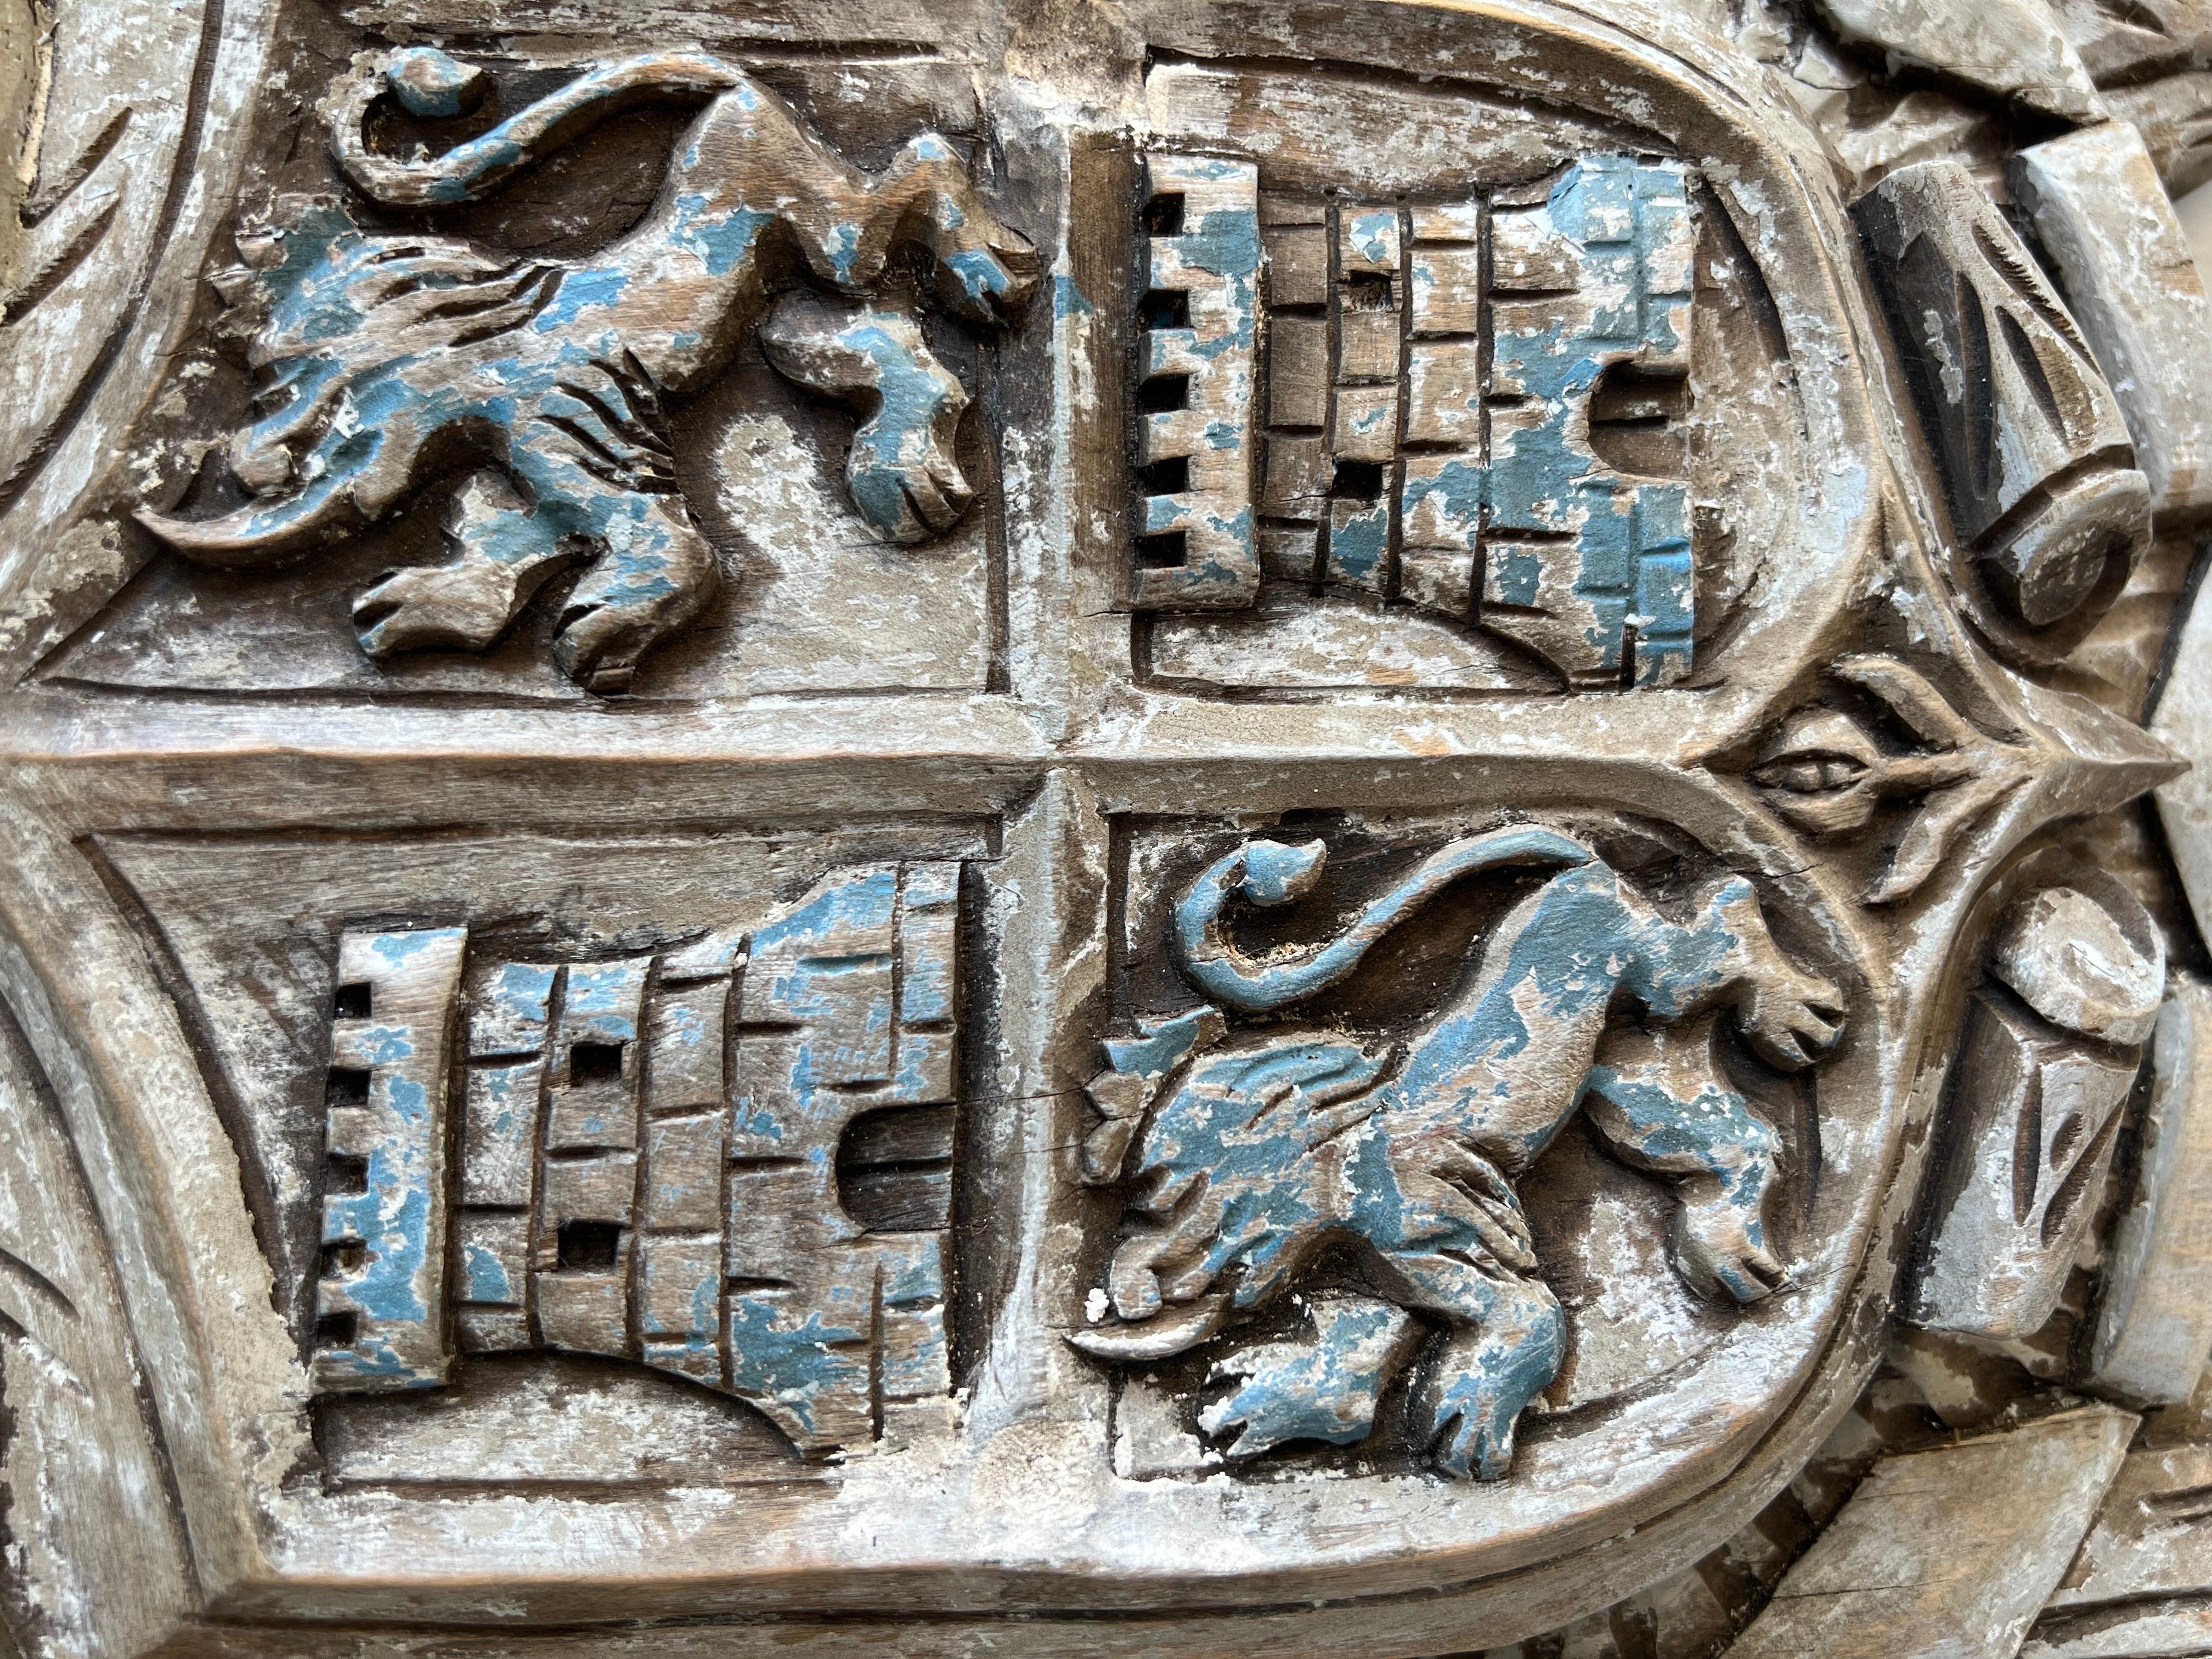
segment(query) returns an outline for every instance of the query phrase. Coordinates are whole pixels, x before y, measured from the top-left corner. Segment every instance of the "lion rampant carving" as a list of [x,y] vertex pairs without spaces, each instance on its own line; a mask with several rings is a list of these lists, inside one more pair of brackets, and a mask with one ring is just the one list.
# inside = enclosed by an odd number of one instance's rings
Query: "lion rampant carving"
[[[1377,941],[1451,883],[1503,866],[1565,866],[1503,919],[1465,990],[1399,1046],[1377,1055],[1335,1031],[1309,1032],[1218,1048],[1226,1024],[1211,1004],[1106,1046],[1112,1067],[1090,1086],[1103,1116],[1083,1150],[1087,1180],[1127,1184],[1136,1225],[1114,1253],[1103,1291],[1115,1318],[1069,1334],[1076,1347],[1108,1361],[1152,1362],[1194,1348],[1282,1296],[1328,1245],[1354,1245],[1388,1302],[1443,1324],[1413,1393],[1413,1422],[1445,1473],[1497,1480],[1509,1469],[1517,1417],[1559,1371],[1567,1329],[1557,1299],[1543,1282],[1515,1183],[1578,1109],[1626,1163],[1680,1183],[1672,1256],[1681,1278],[1704,1296],[1748,1304],[1771,1295],[1787,1278],[1764,1229],[1780,1138],[1723,1079],[1711,1050],[1724,1011],[1761,1059],[1788,1070],[1810,1065],[1840,1034],[1843,1004],[1833,983],[1794,966],[1772,941],[1750,884],[1731,878],[1704,895],[1687,923],[1664,916],[1583,842],[1551,829],[1524,826],[1457,839],[1431,854],[1325,947],[1297,958],[1249,958],[1226,937],[1222,917],[1232,902],[1284,905],[1313,890],[1324,870],[1325,848],[1256,839],[1212,863],[1179,902],[1171,937],[1185,976],[1219,1003],[1250,1013],[1288,1006],[1346,979]],[[1378,1321],[1338,1310],[1316,1319],[1315,1343],[1248,1349],[1214,1368],[1243,1381],[1200,1421],[1240,1457],[1300,1437],[1356,1442],[1371,1431],[1377,1397],[1408,1349],[1377,1343]],[[1615,1024],[1621,1004],[1640,1007],[1646,1024]]]
[[[365,64],[338,95],[332,149],[345,174],[379,206],[419,210],[475,199],[615,112],[649,100],[708,100],[678,143],[660,194],[641,223],[598,254],[574,262],[520,258],[449,236],[370,233],[331,201],[306,204],[278,234],[240,238],[248,268],[220,280],[227,297],[249,309],[259,418],[234,435],[228,459],[254,499],[229,514],[198,522],[143,509],[139,521],[180,554],[214,565],[276,563],[390,514],[433,474],[473,460],[447,520],[452,562],[392,573],[357,597],[354,620],[372,656],[428,647],[485,648],[557,567],[592,557],[561,616],[555,655],[564,672],[599,692],[626,688],[642,653],[696,618],[718,588],[717,562],[675,484],[661,405],[714,377],[756,325],[768,358],[786,376],[865,410],[847,472],[860,515],[886,541],[915,542],[951,528],[972,496],[951,448],[967,394],[902,309],[848,302],[876,291],[902,247],[926,255],[939,303],[972,325],[997,326],[1024,305],[1036,280],[1031,246],[983,204],[947,141],[921,134],[878,176],[858,172],[830,150],[778,96],[713,56],[658,52],[599,68],[434,159],[403,160],[372,152],[362,132],[373,105],[388,94],[420,117],[456,116],[481,95],[482,74],[432,49],[414,48]],[[771,270],[788,266],[848,301],[772,289]]]

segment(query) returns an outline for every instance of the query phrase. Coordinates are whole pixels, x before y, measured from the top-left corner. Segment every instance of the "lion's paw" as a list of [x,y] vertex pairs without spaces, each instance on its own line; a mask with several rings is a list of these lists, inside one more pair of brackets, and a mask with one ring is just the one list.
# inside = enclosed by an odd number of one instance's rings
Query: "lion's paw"
[[1425,1379],[1410,1404],[1417,1437],[1425,1432],[1437,1468],[1448,1475],[1486,1480],[1502,1479],[1510,1468],[1518,1417],[1556,1376],[1565,1352],[1565,1323],[1556,1299],[1539,1284],[1521,1281],[1498,1286],[1478,1326],[1454,1330],[1427,1365]]
[[[870,422],[857,433],[847,476],[851,494],[864,519],[882,539],[896,544],[911,544],[947,533],[957,526],[972,501],[974,492],[951,454],[948,434],[942,442],[929,430],[907,434],[883,434],[877,431],[878,422]],[[957,411],[949,425],[957,425]]]
[[1784,1070],[1796,1070],[1810,1065],[1837,1042],[1843,1029],[1846,1007],[1839,988],[1828,979],[1797,969],[1781,958],[1778,951],[1775,963],[1765,973],[1750,980],[1739,1011],[1738,1024],[1760,1057]]
[[1459,1376],[1440,1386],[1425,1403],[1419,1415],[1425,1419],[1434,1466],[1442,1473],[1455,1478],[1491,1481],[1502,1479],[1510,1472],[1521,1404],[1510,1404],[1498,1386],[1481,1376]]
[[1746,1305],[1763,1299],[1789,1285],[1788,1269],[1765,1245],[1764,1229],[1756,1213],[1740,1203],[1723,1199],[1707,1202],[1685,1202],[1680,1209],[1672,1240],[1674,1262],[1682,1279],[1707,1300],[1731,1299]]
[[1025,239],[992,221],[996,234],[969,239],[967,246],[955,246],[940,256],[945,275],[939,289],[950,307],[972,322],[1002,327],[1025,309],[1037,285],[1036,261]]
[[1212,1367],[1211,1380],[1241,1379],[1240,1386],[1201,1413],[1199,1424],[1209,1437],[1236,1436],[1223,1449],[1230,1458],[1249,1457],[1294,1440],[1312,1439],[1342,1444],[1362,1441],[1371,1432],[1381,1394],[1409,1356],[1420,1334],[1410,1316],[1388,1303],[1362,1296],[1318,1298],[1312,1306],[1316,1340],[1253,1345],[1235,1349]]
[[861,517],[878,538],[898,545],[917,543],[949,532],[967,511],[974,494],[956,457],[957,434],[969,398],[959,380],[935,357],[915,319],[895,309],[830,303],[803,291],[785,295],[759,327],[758,339],[772,367],[802,386],[872,410],[855,434],[847,467],[848,489]]
[[499,472],[483,469],[465,480],[449,504],[443,534],[454,556],[447,563],[389,570],[356,596],[350,609],[362,650],[375,659],[421,649],[486,650],[504,630],[563,557],[560,537],[547,516],[531,512]]
[[379,659],[409,651],[441,648],[481,651],[488,647],[512,619],[527,595],[520,595],[509,573],[465,562],[438,566],[412,567],[387,573],[355,598],[351,615],[362,650]]

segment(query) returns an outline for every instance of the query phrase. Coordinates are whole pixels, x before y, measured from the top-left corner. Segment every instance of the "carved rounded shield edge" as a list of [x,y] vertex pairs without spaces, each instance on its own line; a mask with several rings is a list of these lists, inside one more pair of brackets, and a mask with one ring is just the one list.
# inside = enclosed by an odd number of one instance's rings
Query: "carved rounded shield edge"
[[[162,686],[100,661],[96,607],[168,555],[132,522],[213,521],[175,453],[145,470],[91,459],[148,414],[251,146],[224,139],[143,246],[153,299],[69,391],[6,506],[12,591],[41,598],[10,714],[0,1043],[25,1075],[23,1158],[52,1194],[63,1268],[38,1270],[112,1448],[100,1513],[147,1516],[116,1651],[143,1652],[184,1608],[243,1654],[326,1640],[322,1626],[486,1624],[554,1649],[574,1626],[736,1618],[696,1650],[748,1652],[895,1638],[933,1653],[1017,1633],[1023,1652],[1093,1652],[1109,1626],[1158,1651],[1411,1652],[1534,1634],[1689,1565],[1787,1483],[1856,1396],[1881,1354],[1950,1055],[1998,902],[2027,890],[2050,823],[2122,805],[2173,769],[2128,724],[2000,661],[1937,552],[1940,490],[1820,141],[1795,106],[1676,21],[1623,5],[1124,8],[1087,65],[1051,61],[1040,32],[979,7],[885,35],[981,86],[972,135],[980,197],[1035,246],[1039,292],[959,334],[933,300],[899,312],[971,422],[1002,635],[974,685],[706,690],[623,644],[574,643],[580,604],[530,621],[539,681]],[[1256,1335],[1143,1346],[1164,1297],[1196,1310],[1263,1277],[1254,1247],[1184,1291],[1131,1255],[1141,1164],[1206,1067],[1310,1036],[1292,1002],[1207,1003],[1213,941],[1252,942],[1264,861],[1313,842],[1327,859],[1254,961],[1295,958],[1393,885],[1503,836],[1496,902],[1437,921],[1477,989],[1561,870],[1614,908],[1563,935],[1561,975],[1612,962],[1662,1072],[1692,1026],[1719,1094],[1747,1099],[1774,1186],[1764,1198],[1776,1279],[1701,1299],[1671,1267],[1664,1187],[1544,1176],[1543,1147],[1595,1165],[1592,1060],[1559,1043],[1561,1109],[1522,1170],[1492,1148],[1450,1179],[1492,1194],[1479,1279],[1556,1278],[1565,1202],[1629,1264],[1615,1287],[1583,1236],[1566,1355],[1458,1468],[1403,1422],[1438,1377],[1449,1317],[1407,1290],[1410,1198],[1386,1222],[1355,1177],[1331,1237],[1385,1261],[1235,1310]],[[1326,317],[1329,422],[1363,398],[1423,394],[1462,333],[1411,311],[1417,257],[1449,265],[1458,223],[1565,237],[1562,169],[1696,218],[1674,286],[1652,275],[1660,234],[1573,233],[1638,266],[1637,304],[1720,313],[1686,377],[1712,410],[1689,444],[1680,535],[1698,618],[1593,645],[1493,571],[1496,668],[1308,673],[1372,623],[1351,556],[1366,462],[1326,428],[1346,495],[1273,514],[1266,469],[1308,427],[1250,404],[1247,521],[1310,528],[1312,591],[1258,575],[1248,617],[1201,591],[1200,536],[1143,519],[1154,494],[1132,435],[1145,324],[1182,219],[1215,188],[1245,189],[1255,248],[1325,232],[1329,296],[1285,302],[1285,255],[1249,327],[1270,349]],[[1400,1346],[1386,1384],[1395,1443],[1336,1454],[1223,1452],[1221,1383],[1327,1340],[1348,1295]],[[422,1279],[389,1304],[326,1289],[353,1272],[351,1237],[322,1232],[360,1163],[366,1197],[404,1200],[338,1127],[414,1086],[449,1111],[423,1152],[451,1282]],[[465,1480],[415,1449],[446,1435],[495,1443],[567,1412],[584,1438],[635,1420],[684,1455],[675,1472]],[[547,1194],[638,1172],[708,1109],[732,1113],[709,1212],[655,1231]],[[771,1144],[807,1114],[761,1080],[811,1041],[853,1100],[827,1205]],[[1388,204],[1389,252],[1364,255],[1403,313],[1389,374],[1355,371],[1345,319],[1374,304],[1338,243],[1363,203]],[[1440,990],[1315,1017],[1386,1079],[1449,1019]],[[1876,800],[1864,836],[1804,828],[1850,730],[1892,770],[1932,762]],[[542,1092],[547,1115],[517,1175],[479,1169],[475,1104],[496,1073]],[[244,126],[262,73],[251,17],[215,24],[191,106]],[[1415,498],[1403,486],[1448,447],[1395,404],[1391,605],[1415,605]],[[714,1234],[711,1354],[649,1299],[675,1243]],[[842,339],[798,310],[760,325],[770,367],[828,406]],[[567,1383],[498,1370],[510,1347],[641,1362],[639,1380]],[[505,1418],[412,1411],[452,1366],[506,1378]],[[1395,1096],[1347,1126],[1297,1129],[1313,1149],[1368,1139],[1407,1192]],[[473,1277],[529,1209],[527,1272],[550,1279],[512,1304]],[[756,1317],[806,1364],[741,1382],[732,1322]],[[605,71],[590,44],[483,54],[501,74]],[[695,1101],[672,1037],[693,1017],[727,1024]],[[1541,308],[1563,290],[1498,279],[1500,244],[1480,242],[1485,304]],[[378,607],[323,595],[327,634],[374,632]],[[469,532],[519,514],[490,487],[453,507]],[[1181,534],[1181,576],[1148,585],[1141,545]],[[650,435],[654,374],[606,370]],[[629,1106],[626,1146],[592,1122],[594,1088]],[[1636,555],[1656,570],[1675,543],[1654,531]]]

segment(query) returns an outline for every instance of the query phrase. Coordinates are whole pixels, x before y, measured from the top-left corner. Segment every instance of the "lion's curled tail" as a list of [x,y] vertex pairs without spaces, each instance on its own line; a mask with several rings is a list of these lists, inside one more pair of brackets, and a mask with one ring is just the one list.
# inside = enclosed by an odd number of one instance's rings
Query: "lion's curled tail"
[[1379,940],[1448,886],[1471,874],[1512,865],[1579,866],[1595,858],[1590,848],[1558,831],[1535,827],[1517,827],[1455,840],[1423,860],[1406,878],[1370,903],[1349,927],[1323,948],[1302,960],[1262,963],[1243,954],[1229,940],[1221,923],[1224,914],[1235,898],[1265,907],[1287,902],[1309,892],[1319,879],[1326,854],[1319,842],[1296,848],[1270,840],[1255,840],[1217,860],[1200,875],[1177,906],[1172,938],[1179,963],[1189,980],[1222,1003],[1245,1012],[1265,1012],[1309,997],[1348,976]]
[[372,107],[385,95],[393,95],[417,115],[458,114],[477,84],[477,73],[433,48],[412,48],[362,67],[340,95],[333,122],[332,152],[345,173],[373,200],[389,207],[433,207],[479,199],[517,173],[610,118],[641,104],[717,95],[751,85],[743,70],[710,55],[674,52],[643,53],[588,72],[508,118],[490,131],[429,159],[407,160],[376,154],[367,144],[366,125]]

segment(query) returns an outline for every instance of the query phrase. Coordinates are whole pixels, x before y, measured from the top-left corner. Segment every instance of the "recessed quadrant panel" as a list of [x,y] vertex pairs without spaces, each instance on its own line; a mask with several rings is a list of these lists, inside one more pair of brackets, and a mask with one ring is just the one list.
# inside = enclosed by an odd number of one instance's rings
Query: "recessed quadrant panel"
[[[948,1393],[948,1250],[960,1097],[958,914],[963,865],[989,850],[986,830],[950,828],[598,842],[522,835],[460,836],[436,842],[106,839],[97,851],[180,992],[210,1085],[227,1103],[283,1304],[295,1319],[338,1481],[453,1479],[425,1419],[489,1443],[501,1419],[541,1409],[548,1378],[563,1375],[632,1425],[624,1459],[578,1437],[576,1479],[634,1477],[657,1435],[680,1463],[695,1442],[738,1436],[738,1476],[878,1439],[904,1409]],[[641,1369],[667,1385],[642,1391],[627,1373]]]
[[1834,1084],[1865,1064],[1837,1047],[1850,1000],[1808,919],[1658,823],[1598,811],[1466,818],[1317,809],[1273,821],[1116,820],[1115,1003],[1091,1083],[1082,1176],[1121,1206],[1072,1342],[1115,1379],[1115,1472],[1131,1480],[1279,1480],[1304,1469],[1389,1478],[1430,1468],[1548,1504],[1550,1481],[1628,1458],[1624,1434],[1671,1444],[1662,1424],[1717,1413],[1743,1426],[1780,1405],[1787,1370],[1755,1373],[1747,1356],[1808,1352],[1820,1340],[1822,1285],[1850,1269],[1845,1218],[1869,1196],[1864,1153],[1881,1126]]

